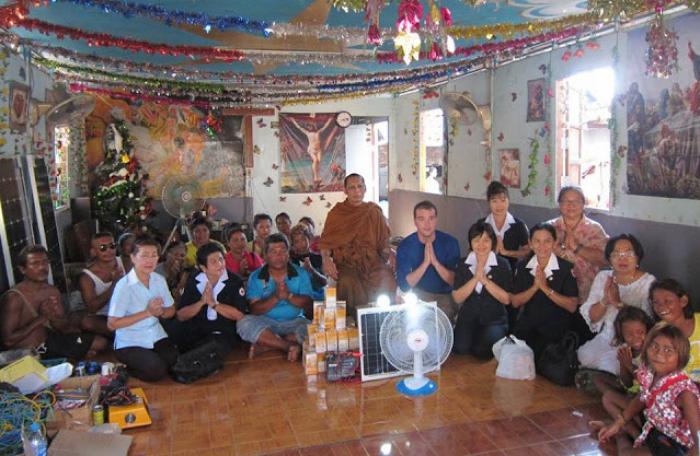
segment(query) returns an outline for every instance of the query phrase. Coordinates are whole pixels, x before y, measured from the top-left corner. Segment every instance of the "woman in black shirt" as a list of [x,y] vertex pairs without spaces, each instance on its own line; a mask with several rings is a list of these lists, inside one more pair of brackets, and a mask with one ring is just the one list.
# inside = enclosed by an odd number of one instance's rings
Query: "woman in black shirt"
[[534,350],[535,360],[548,344],[558,342],[573,326],[574,320],[572,315],[576,313],[578,290],[575,279],[572,273],[572,264],[558,257],[553,253],[556,240],[556,232],[553,226],[547,223],[540,223],[532,227],[530,234],[530,243],[533,253],[521,261],[517,267],[511,301],[514,308],[523,308],[512,332],[515,336],[525,341]]
[[507,260],[495,254],[496,244],[496,236],[490,224],[480,220],[470,228],[468,235],[471,253],[459,263],[456,270],[452,295],[455,302],[460,308],[454,332],[454,352],[460,354],[471,354],[479,358],[486,359],[492,357],[492,345],[508,333],[508,321],[506,307],[510,302],[509,292],[512,286],[512,274]]

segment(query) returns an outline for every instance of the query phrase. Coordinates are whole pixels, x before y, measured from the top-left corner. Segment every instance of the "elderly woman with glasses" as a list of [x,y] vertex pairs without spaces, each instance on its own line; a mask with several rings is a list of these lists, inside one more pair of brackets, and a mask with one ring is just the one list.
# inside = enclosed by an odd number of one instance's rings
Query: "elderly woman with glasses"
[[585,302],[594,279],[600,268],[606,266],[607,262],[604,256],[604,250],[608,237],[601,225],[587,217],[584,213],[586,199],[582,189],[577,186],[566,186],[561,188],[558,197],[560,216],[547,222],[555,228],[557,235],[554,252],[558,256],[574,264],[573,274],[576,278],[579,294],[579,303]]
[[607,242],[604,253],[606,258],[610,263],[613,269],[600,271],[595,277],[588,297],[578,310],[593,332],[597,333],[594,338],[580,347],[578,351],[578,357],[582,367],[596,369],[618,375],[620,368],[618,357],[618,347],[613,346],[612,342],[615,335],[614,322],[619,310],[624,306],[633,306],[641,309],[651,317],[653,313],[648,296],[650,287],[655,280],[654,276],[640,269],[640,263],[644,256],[643,247],[636,237],[630,234],[623,234],[612,238]]

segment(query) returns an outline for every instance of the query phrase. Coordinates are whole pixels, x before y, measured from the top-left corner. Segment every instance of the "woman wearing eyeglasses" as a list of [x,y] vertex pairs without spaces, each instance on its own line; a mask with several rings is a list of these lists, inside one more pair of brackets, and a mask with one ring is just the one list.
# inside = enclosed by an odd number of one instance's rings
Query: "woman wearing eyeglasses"
[[116,254],[116,246],[113,234],[106,232],[101,232],[92,236],[90,252],[92,260],[88,267],[83,270],[78,280],[78,284],[83,301],[88,313],[81,319],[81,327],[84,331],[111,336],[112,332],[107,328],[107,316],[109,303],[115,284],[124,274],[124,268],[120,258]]
[[574,264],[573,274],[576,278],[579,294],[579,303],[585,302],[593,280],[601,267],[608,266],[603,253],[608,237],[601,225],[587,217],[584,213],[586,198],[581,188],[577,186],[566,186],[561,188],[558,197],[560,216],[547,222],[555,227],[557,235],[554,253],[559,256]]
[[580,347],[577,353],[581,367],[602,370],[619,376],[618,347],[612,345],[612,341],[615,335],[614,322],[619,310],[624,306],[632,306],[640,308],[651,317],[653,314],[649,299],[649,289],[656,277],[640,269],[640,263],[644,256],[643,247],[636,237],[630,234],[622,234],[612,238],[607,242],[604,253],[606,258],[610,263],[613,269],[600,271],[595,277],[588,297],[579,310],[591,330],[596,333],[595,337]]

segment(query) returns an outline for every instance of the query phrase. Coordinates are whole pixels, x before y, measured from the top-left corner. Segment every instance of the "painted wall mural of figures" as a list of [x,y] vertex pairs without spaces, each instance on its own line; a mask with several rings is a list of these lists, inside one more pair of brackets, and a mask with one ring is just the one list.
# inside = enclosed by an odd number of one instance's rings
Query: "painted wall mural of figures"
[[148,194],[155,199],[160,199],[163,185],[170,177],[185,175],[197,180],[202,190],[202,198],[245,196],[245,186],[243,156],[244,142],[241,116],[225,116],[217,117],[215,128],[207,120],[207,113],[193,107],[146,103],[130,104],[120,100],[98,97],[94,111],[86,120],[87,152],[87,166],[91,173],[104,157],[104,131],[117,117],[124,120],[134,141],[134,151],[145,173],[150,176],[147,182]]
[[335,112],[325,114],[280,114],[279,118],[280,138],[280,153],[283,166],[281,173],[280,192],[285,193],[297,193],[342,191],[346,165],[345,154],[345,131],[335,123]]
[[678,47],[679,70],[668,79],[663,79],[645,76],[645,54],[638,51],[649,47],[645,40],[646,27],[635,30],[628,35],[626,74],[627,74],[626,91],[620,98],[626,108],[628,141],[627,160],[627,186],[630,194],[677,198],[700,199],[700,15],[690,15],[666,22],[679,34]]

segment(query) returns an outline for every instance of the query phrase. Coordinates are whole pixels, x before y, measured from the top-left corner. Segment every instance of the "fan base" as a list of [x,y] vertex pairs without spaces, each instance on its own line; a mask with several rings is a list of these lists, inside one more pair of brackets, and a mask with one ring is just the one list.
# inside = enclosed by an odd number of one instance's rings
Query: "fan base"
[[426,382],[422,386],[414,387],[409,380],[414,380],[412,376],[399,381],[396,385],[396,390],[401,393],[408,396],[412,397],[421,396],[426,396],[432,394],[437,391],[438,387],[437,387],[436,383],[431,380],[426,378]]

